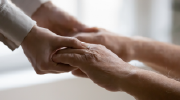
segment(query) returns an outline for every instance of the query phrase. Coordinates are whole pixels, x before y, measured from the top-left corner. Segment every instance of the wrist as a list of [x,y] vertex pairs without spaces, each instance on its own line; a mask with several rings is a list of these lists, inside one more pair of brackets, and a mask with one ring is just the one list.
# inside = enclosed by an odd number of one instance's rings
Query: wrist
[[21,45],[23,47],[25,47],[29,45],[29,42],[30,44],[33,40],[37,39],[35,38],[38,32],[38,30],[39,30],[37,25],[36,25],[34,26],[33,27],[31,30],[24,39]]
[[118,87],[119,91],[122,91],[127,93],[133,96],[137,95],[134,93],[140,90],[137,88],[139,85],[139,81],[137,81],[139,78],[139,73],[142,73],[140,72],[144,70],[142,70],[129,64],[127,64],[125,69],[123,73],[121,72],[123,74],[119,75],[118,80]]
[[132,37],[133,43],[132,41],[133,55],[132,60],[139,60],[140,61],[144,59],[145,53],[146,55],[149,50],[147,52],[146,48],[150,45],[149,44],[155,45],[151,43],[153,41],[149,39],[144,37],[138,37],[140,36],[136,37]]
[[120,91],[124,91],[127,92],[128,90],[126,89],[134,84],[131,84],[135,82],[132,82],[136,79],[134,79],[136,75],[138,70],[140,70],[140,69],[133,66],[127,63],[126,63],[123,68],[119,68],[119,72],[117,73],[118,75],[117,74],[118,78],[118,82],[116,83],[118,83],[118,87]]
[[132,60],[134,60],[135,56],[134,58],[136,52],[135,51],[135,46],[134,39],[131,37],[125,37],[122,36],[118,37],[118,39],[115,39],[119,41],[117,45],[121,44],[120,45],[120,47],[119,45],[117,51],[118,51],[117,55],[125,61],[128,62]]

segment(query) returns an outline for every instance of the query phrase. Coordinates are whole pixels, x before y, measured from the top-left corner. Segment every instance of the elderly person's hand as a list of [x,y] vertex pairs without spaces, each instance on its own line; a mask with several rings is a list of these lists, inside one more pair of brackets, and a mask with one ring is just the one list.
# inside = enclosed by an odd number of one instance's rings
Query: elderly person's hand
[[[67,64],[71,66],[79,68],[79,69],[74,70],[72,73],[77,76],[85,77],[89,77],[93,82],[106,89],[112,91],[119,91],[122,89],[119,87],[126,85],[126,80],[123,79],[128,76],[128,72],[131,71],[132,67],[127,63],[123,61],[115,54],[109,50],[105,47],[101,45],[91,44],[87,44],[89,45],[87,49],[66,49],[58,51],[53,57],[53,61],[57,63],[62,63]],[[84,43],[84,44],[88,45],[85,43]]]
[[97,29],[99,30],[98,32],[94,32],[90,34],[85,33],[81,33],[74,36],[77,38],[81,41],[88,43],[99,44],[103,45],[107,48],[109,49],[120,57],[122,60],[127,61],[133,60],[134,51],[133,50],[133,38],[129,37],[121,36],[105,30],[106,29]]
[[46,28],[59,35],[64,36],[72,36],[77,33],[80,32],[96,32],[96,28],[95,31],[93,28],[89,28],[78,21],[72,16],[67,13],[63,11],[59,8],[51,3],[51,1],[50,1],[48,2],[47,2],[41,5],[39,9],[37,9],[37,11],[32,15],[32,19],[36,21],[38,25],[38,26]]
[[80,49],[84,48],[81,42],[77,39],[76,38],[59,36],[53,33],[47,29],[41,28],[37,26],[34,26],[30,32],[26,37],[22,43],[23,44],[21,44],[24,51],[24,52],[28,58],[35,70],[37,74],[55,73],[67,72],[73,70],[74,68],[64,64],[58,64],[58,65],[51,60],[51,54],[56,50],[61,47],[79,48]]

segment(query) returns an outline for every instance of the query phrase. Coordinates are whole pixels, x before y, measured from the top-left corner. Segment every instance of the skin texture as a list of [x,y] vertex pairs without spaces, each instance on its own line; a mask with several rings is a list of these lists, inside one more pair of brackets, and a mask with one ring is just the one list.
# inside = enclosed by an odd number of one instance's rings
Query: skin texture
[[180,55],[180,47],[178,46],[166,43],[164,43],[152,40],[142,37],[129,37],[121,36],[105,30],[101,29],[99,29],[99,32],[94,33],[90,34],[84,33],[77,34],[75,37],[84,42],[96,44],[101,44],[105,46],[120,57],[123,61],[139,60],[139,61],[143,62],[152,68],[161,73],[171,78],[173,78],[177,80],[179,80],[180,76],[179,70],[180,70],[180,61],[179,63]]
[[[118,83],[118,74],[116,73],[122,72],[123,74],[123,71],[125,76],[128,73],[124,73],[127,72],[122,70],[130,70],[131,68],[132,67],[127,68],[129,67],[119,67],[119,65],[126,66],[124,65],[128,65],[120,59],[117,55],[113,53],[105,47],[101,45],[89,44],[90,48],[88,49],[67,49],[61,50],[56,53],[58,54],[54,56],[53,61],[60,63],[62,62],[63,63],[68,64],[71,66],[80,68],[90,79],[94,80],[95,83],[102,87],[106,88],[107,90],[114,91],[118,91],[118,84],[115,83]],[[72,61],[69,61],[70,60]]]
[[134,47],[133,47],[135,54],[133,59],[138,60],[142,62],[143,62],[148,65],[154,69],[167,76],[174,79],[179,80],[180,76],[180,60],[179,62],[180,56],[180,46],[175,45],[171,44],[165,43],[160,42],[148,39],[147,38],[137,37],[138,38],[134,38]]
[[[69,38],[61,37],[62,36],[72,36],[78,33],[79,32],[95,32],[99,30],[96,28],[90,28],[84,25],[75,19],[74,17],[63,11],[59,8],[54,5],[49,1],[41,5],[37,10],[31,17],[32,19],[36,21],[38,26],[49,29],[49,30],[44,29],[35,27],[29,34],[31,33],[32,34],[30,35],[28,35],[29,39],[27,37],[27,42],[22,43],[23,48],[25,53],[29,59],[37,73],[39,74],[54,73],[58,73],[67,72],[73,70],[74,70],[74,68],[63,64],[59,65],[58,65],[50,60],[49,61],[50,56],[54,53],[54,51],[62,47],[73,47],[74,45],[74,43],[76,44],[78,40],[74,38]],[[32,48],[34,47],[27,46],[25,45],[29,45],[30,41],[38,46],[34,49]],[[34,36],[38,39],[35,41]],[[72,45],[70,46],[69,42],[70,43],[71,41]],[[67,45],[67,41],[68,39],[69,43]],[[42,50],[44,49],[43,53],[42,54]],[[38,40],[38,42],[39,44],[36,43]],[[33,37],[32,33],[34,35]],[[30,45],[34,46],[31,44],[30,44]],[[41,37],[40,39],[38,38]],[[38,45],[43,45],[41,46]],[[40,55],[38,56],[35,55]]]
[[84,33],[80,33],[74,36],[75,37],[81,41],[88,43],[96,44],[100,44],[103,45],[110,50],[116,54],[122,59],[127,62],[133,59],[131,59],[132,57],[134,52],[131,50],[133,50],[132,48],[133,40],[131,38],[123,36],[118,35],[114,33],[108,31],[104,29],[98,29],[98,32],[91,32],[91,34]]
[[86,44],[90,48],[86,49],[68,49],[60,50],[55,56],[54,54],[53,60],[58,63],[62,63],[79,68],[83,73],[95,83],[100,86],[110,91],[123,91],[128,93],[135,97],[138,100],[179,100],[180,96],[180,84],[179,82],[172,79],[170,79],[162,75],[153,72],[142,70],[130,65],[122,60],[120,58],[105,47],[101,45],[90,44]]
[[37,26],[34,26],[30,32],[23,41],[22,44],[21,44],[25,54],[31,63],[35,70],[37,74],[53,73],[57,73],[68,72],[74,69],[74,68],[64,64],[57,64],[53,62],[50,58],[51,54],[56,50],[59,48],[63,47],[78,48],[85,48],[79,40],[75,38],[59,36],[53,33],[47,29],[41,28]]
[[[179,100],[180,96],[180,86],[179,82],[156,73],[139,69],[132,66],[125,62],[126,61],[137,60],[141,61],[167,76],[176,79],[180,77],[179,71],[179,67],[180,63],[177,61],[180,57],[179,53],[180,47],[173,45],[159,42],[151,40],[144,38],[126,37],[117,35],[112,33],[105,30],[94,28],[89,28],[79,22],[74,18],[66,13],[62,11],[51,3],[52,2],[47,2],[40,7],[33,15],[32,18],[37,21],[37,24],[42,27],[47,28],[59,35],[66,36],[74,36],[80,40],[86,42],[94,44],[85,44],[90,46],[90,49],[84,49],[75,46],[74,49],[61,50],[54,55],[53,61],[57,63],[55,67],[49,68],[53,62],[50,60],[48,55],[51,55],[54,50],[57,50],[58,46],[52,46],[54,44],[48,43],[51,45],[50,49],[42,44],[37,44],[37,46],[42,45],[45,51],[39,49],[39,52],[31,50],[32,46],[31,45],[27,47],[26,46],[29,42],[25,42],[24,49],[26,54],[29,58],[31,62],[35,65],[35,69],[44,73],[52,73],[67,72],[61,70],[57,69],[57,66],[67,66],[64,68],[71,68],[67,71],[73,70],[72,73],[77,76],[90,78],[94,82],[100,86],[108,90],[113,91],[124,91],[132,95],[139,100]],[[90,34],[84,33],[76,34],[79,32],[93,32]],[[39,55],[41,51],[45,52],[47,55]],[[108,49],[100,45],[94,45],[96,44],[101,44],[107,47]],[[45,37],[46,40],[52,40],[49,38]],[[44,43],[48,44],[46,43],[48,42],[44,40]],[[64,47],[63,45],[58,47]]]
[[72,36],[78,33],[79,32],[95,32],[98,30],[95,28],[90,28],[80,22],[75,18],[54,5],[53,5],[51,1],[50,1],[41,5],[37,10],[32,16],[31,18],[36,21],[38,26],[49,29],[51,31],[57,34],[57,35],[66,36]]

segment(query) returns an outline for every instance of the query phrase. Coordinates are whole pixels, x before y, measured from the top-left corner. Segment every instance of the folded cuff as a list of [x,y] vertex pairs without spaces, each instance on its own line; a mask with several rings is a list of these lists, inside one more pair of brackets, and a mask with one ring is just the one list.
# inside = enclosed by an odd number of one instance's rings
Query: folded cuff
[[4,36],[9,40],[13,42],[16,46],[17,47],[19,47],[24,39],[30,31],[32,28],[36,23],[35,21],[34,21],[29,17],[25,14],[18,8],[14,5],[6,0],[1,0],[0,9],[0,33],[4,34],[2,35]]
[[11,0],[12,2],[22,10],[29,16],[31,17],[32,15],[41,5],[42,4],[48,1],[51,1],[49,0]]

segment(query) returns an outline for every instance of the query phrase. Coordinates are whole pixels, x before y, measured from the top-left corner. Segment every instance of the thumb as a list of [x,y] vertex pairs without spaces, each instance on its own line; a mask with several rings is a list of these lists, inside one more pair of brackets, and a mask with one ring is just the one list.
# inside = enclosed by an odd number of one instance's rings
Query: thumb
[[93,35],[95,34],[92,34],[82,33],[77,35],[74,37],[81,41],[88,43],[94,43],[96,39],[97,38]]
[[79,77],[88,78],[88,76],[83,72],[79,69],[75,69],[77,70],[73,70],[71,73],[76,76]]
[[53,40],[53,44],[56,49],[64,47],[78,49],[83,49],[87,48],[87,46],[79,40],[78,39],[73,37],[68,37],[58,36]]
[[[84,49],[63,49],[65,50],[61,50],[57,52],[57,53],[52,56],[52,60],[56,63],[61,63],[70,65],[76,67],[81,67],[82,64],[86,62],[85,57],[84,59],[84,55],[87,51]],[[89,47],[88,44],[85,43],[81,43],[87,46],[85,47]]]
[[82,49],[86,49],[87,47],[87,45],[86,45],[80,41],[76,38],[70,37],[57,36],[53,41],[52,46],[53,44],[52,53],[51,52],[50,57],[51,61],[53,61],[53,57],[52,59],[53,55],[57,54],[55,53],[62,49],[67,48]]
[[81,59],[82,55],[73,53],[64,53],[62,54],[57,54],[53,55],[52,60],[56,63],[61,63],[66,64],[71,66],[80,68],[81,66],[78,65],[82,63],[83,62],[79,59]]

